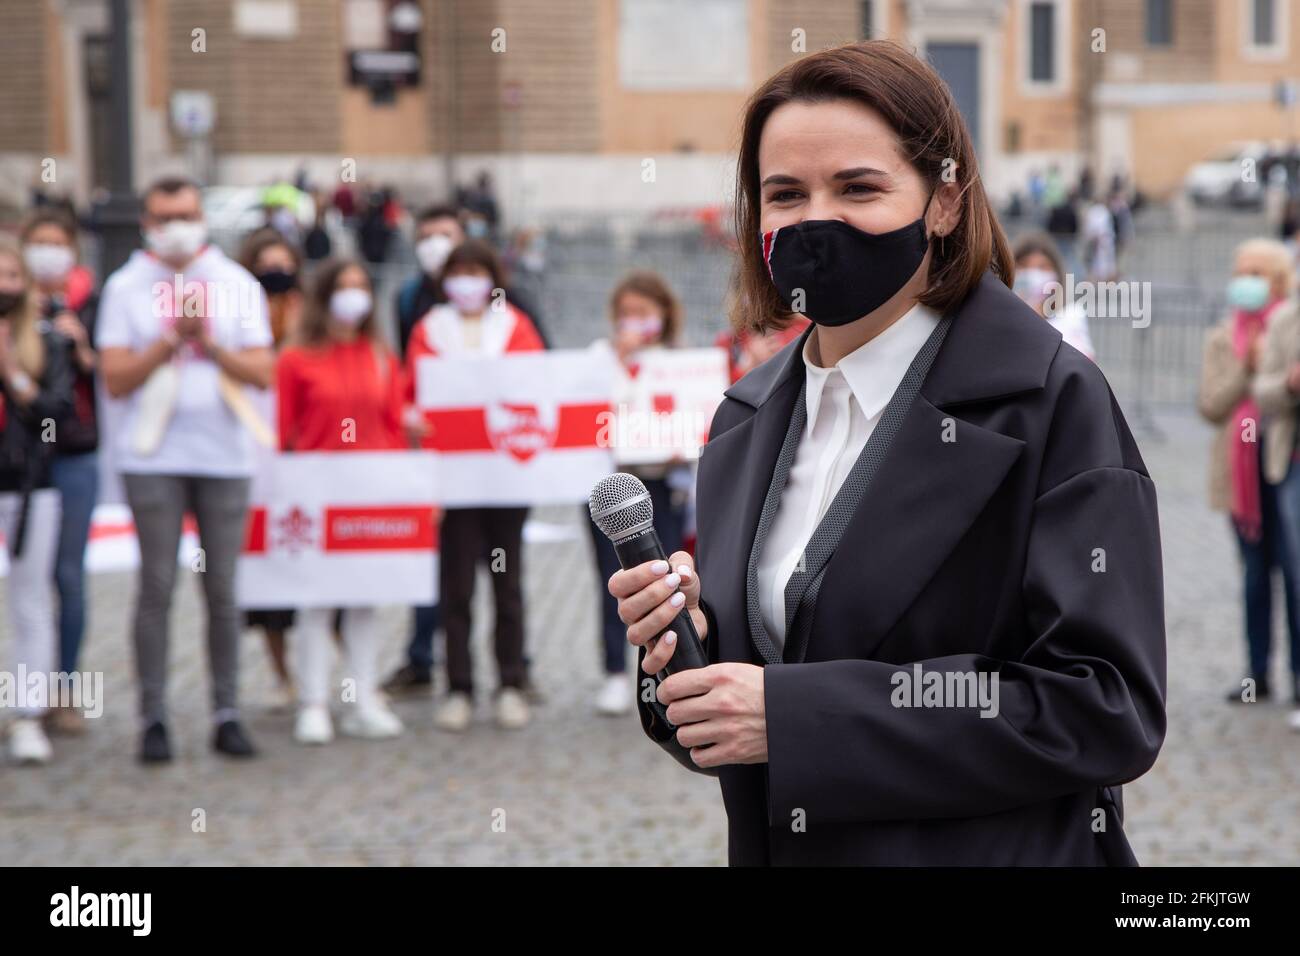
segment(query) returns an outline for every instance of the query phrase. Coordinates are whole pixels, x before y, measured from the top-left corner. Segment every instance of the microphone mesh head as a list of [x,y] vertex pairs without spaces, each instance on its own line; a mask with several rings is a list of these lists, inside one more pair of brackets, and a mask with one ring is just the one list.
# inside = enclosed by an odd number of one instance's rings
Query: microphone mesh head
[[597,526],[607,537],[616,542],[631,534],[653,525],[653,504],[643,483],[635,476],[624,473],[614,473],[603,478],[594,486],[589,498],[589,508],[592,519]]

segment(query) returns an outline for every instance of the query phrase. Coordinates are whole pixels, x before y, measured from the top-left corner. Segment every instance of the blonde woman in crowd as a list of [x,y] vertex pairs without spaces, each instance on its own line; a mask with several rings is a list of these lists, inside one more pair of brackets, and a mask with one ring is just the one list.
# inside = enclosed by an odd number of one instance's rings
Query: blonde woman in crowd
[[51,683],[45,682],[46,696],[31,693],[31,677],[52,675],[58,668],[58,652],[54,621],[53,587],[60,512],[58,492],[52,486],[50,462],[54,442],[41,439],[51,424],[66,419],[72,404],[72,374],[63,342],[55,338],[53,326],[39,319],[33,279],[17,244],[0,237],[0,526],[10,562],[7,599],[13,643],[11,670],[27,674],[25,699],[19,701],[9,732],[10,758],[18,763],[46,763],[52,751],[41,721],[48,708]]
[[[1261,453],[1266,481],[1274,485],[1281,533],[1293,570],[1300,572],[1300,457],[1296,443],[1297,405],[1300,400],[1300,312],[1293,294],[1292,256],[1283,244],[1262,240],[1257,244],[1256,255],[1274,264],[1273,273],[1289,292],[1288,297],[1271,316],[1261,342],[1253,394],[1263,416],[1268,446]],[[1289,632],[1289,657],[1292,706],[1289,722],[1292,729],[1300,731],[1300,637],[1293,627]],[[1293,586],[1300,598],[1300,581]]]
[[1236,252],[1233,276],[1226,289],[1229,314],[1207,334],[1198,410],[1217,427],[1210,459],[1210,506],[1228,512],[1242,559],[1244,616],[1248,655],[1247,678],[1228,692],[1229,702],[1269,699],[1272,695],[1269,676],[1273,606],[1273,571],[1282,572],[1293,681],[1300,662],[1300,610],[1295,578],[1295,511],[1282,512],[1278,485],[1287,477],[1294,452],[1294,398],[1286,398],[1290,366],[1299,357],[1295,351],[1297,313],[1292,293],[1294,281],[1291,256],[1280,242],[1259,238],[1243,243]]

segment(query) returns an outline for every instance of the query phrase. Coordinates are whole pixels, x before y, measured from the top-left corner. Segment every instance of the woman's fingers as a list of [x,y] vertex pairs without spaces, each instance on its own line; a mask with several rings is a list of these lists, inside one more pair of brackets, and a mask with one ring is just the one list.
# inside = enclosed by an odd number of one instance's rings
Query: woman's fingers
[[608,590],[618,601],[619,618],[626,624],[628,641],[635,646],[647,645],[648,652],[645,664],[649,673],[657,673],[670,658],[675,647],[675,640],[650,643],[670,626],[683,608],[691,609],[698,606],[700,586],[691,556],[686,551],[677,551],[669,558],[645,562],[635,567],[615,572],[609,579]]
[[642,664],[642,669],[648,674],[655,674],[664,669],[674,653],[676,646],[676,632],[668,629],[660,638],[651,638],[647,645],[647,652]]
[[687,552],[680,550],[673,553],[668,559],[673,571],[679,575],[681,590],[686,594],[688,606],[695,606],[698,602],[700,594],[700,582],[695,570],[694,558]]
[[[620,571],[610,578],[610,591],[619,598],[618,607],[620,619],[626,624],[631,625],[645,617],[676,592],[680,583],[680,576],[675,572],[665,572],[658,574],[649,575],[649,580],[640,588],[624,596],[615,592],[616,587],[627,588],[628,580],[616,581]],[[685,604],[685,598],[683,594],[678,606]],[[666,562],[647,562],[647,564],[662,563],[666,568]],[[631,574],[639,569],[634,568],[625,573]]]
[[666,575],[669,571],[669,562],[662,560],[648,561],[630,568],[617,571],[611,576],[607,584],[608,589],[612,596],[621,600],[637,593],[656,580]]
[[716,719],[708,719],[693,723],[684,723],[677,725],[677,742],[682,746],[688,748],[707,746],[715,743],[725,735],[726,728],[722,720]]
[[684,595],[679,591],[674,591],[670,597],[657,605],[639,619],[629,624],[627,634],[629,642],[637,646],[644,644],[670,626],[680,611],[684,602]]

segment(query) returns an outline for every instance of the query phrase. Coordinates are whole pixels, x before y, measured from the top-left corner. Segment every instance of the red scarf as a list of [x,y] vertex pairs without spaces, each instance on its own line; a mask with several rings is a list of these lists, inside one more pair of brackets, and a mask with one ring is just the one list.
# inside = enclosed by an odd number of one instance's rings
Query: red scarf
[[[1259,448],[1260,410],[1253,396],[1248,393],[1233,410],[1229,423],[1235,434],[1228,446],[1230,482],[1230,512],[1236,528],[1247,541],[1256,542],[1262,537],[1262,511],[1260,491],[1260,461]],[[1280,299],[1255,312],[1236,310],[1233,315],[1232,344],[1235,355],[1244,362],[1251,342],[1266,329],[1270,316],[1284,300]],[[1244,437],[1251,434],[1251,441]]]

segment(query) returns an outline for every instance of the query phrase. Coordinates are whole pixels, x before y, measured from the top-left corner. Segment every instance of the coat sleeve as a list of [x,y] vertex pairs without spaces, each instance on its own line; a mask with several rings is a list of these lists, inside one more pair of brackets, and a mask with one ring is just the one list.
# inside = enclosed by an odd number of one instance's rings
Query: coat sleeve
[[[1044,455],[1041,481],[1035,496],[1020,585],[1024,632],[997,642],[980,635],[978,645],[1024,648],[1007,660],[972,653],[898,664],[863,659],[779,665],[765,669],[770,820],[787,820],[800,808],[811,823],[965,817],[988,814],[1134,779],[1151,767],[1165,735],[1165,643],[1161,554],[1155,488],[1099,373],[1109,412],[1096,388],[1072,410],[1058,406]],[[898,707],[895,694],[918,662],[923,672],[985,673],[996,692],[995,707]],[[960,627],[961,608],[952,608],[953,627]]]
[[[675,734],[676,728],[666,719],[666,707],[658,702],[656,695],[658,684],[657,678],[644,673],[642,665],[646,651],[643,646],[638,649],[636,674],[638,678],[637,691],[638,715],[644,732],[684,767],[695,772],[714,777],[720,775],[720,768],[702,768],[695,764],[688,749],[678,743]],[[715,636],[717,627],[716,619],[711,608],[701,599],[700,606],[707,620],[708,635],[704,642],[710,663],[718,663],[718,641]]]
[[1295,358],[1289,351],[1288,346],[1293,340],[1293,330],[1294,322],[1274,321],[1267,328],[1261,351],[1260,364],[1252,384],[1252,392],[1263,413],[1275,414],[1294,407],[1297,399],[1287,388],[1287,375],[1290,364]]
[[1198,400],[1198,409],[1203,418],[1213,424],[1223,424],[1239,402],[1250,394],[1250,374],[1233,352],[1226,331],[1221,325],[1211,330],[1207,337],[1204,349],[1202,371]]
[[37,384],[37,392],[26,406],[15,405],[21,417],[38,429],[47,421],[61,422],[70,416],[74,410],[73,389],[74,375],[68,350],[63,339],[53,334],[46,334],[41,336],[44,348],[45,364],[42,374]]

